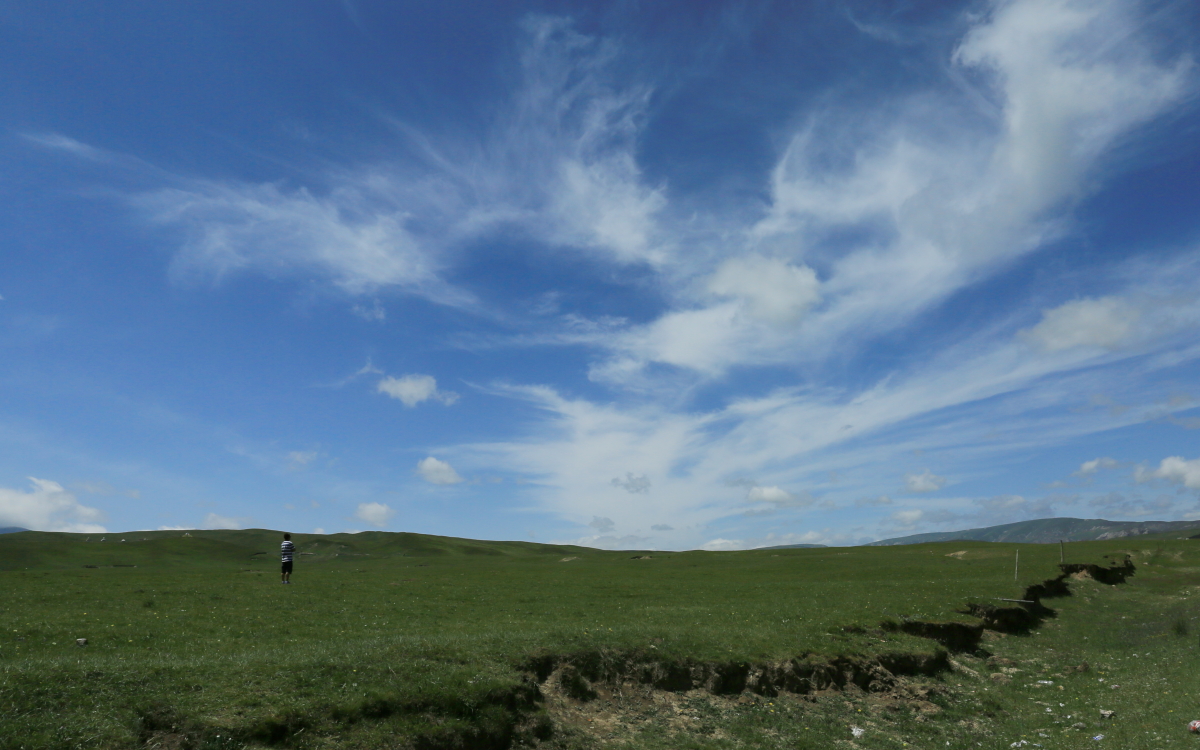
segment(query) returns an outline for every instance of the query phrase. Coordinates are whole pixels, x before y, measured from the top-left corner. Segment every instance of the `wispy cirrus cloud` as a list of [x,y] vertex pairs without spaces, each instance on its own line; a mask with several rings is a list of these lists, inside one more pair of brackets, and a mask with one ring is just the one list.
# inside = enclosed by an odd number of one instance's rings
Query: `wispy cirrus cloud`
[[[1148,124],[1186,105],[1195,88],[1190,62],[1145,35],[1141,7],[1113,0],[1015,0],[988,5],[943,63],[969,91],[926,82],[919,90],[852,99],[831,90],[804,113],[763,182],[763,204],[754,216],[705,205],[710,217],[674,205],[670,184],[648,180],[638,160],[654,84],[622,73],[620,43],[580,32],[564,18],[529,17],[523,25],[515,88],[478,139],[456,139],[395,122],[405,153],[396,161],[329,174],[311,184],[192,181],[142,193],[133,202],[150,221],[178,235],[175,275],[314,274],[343,293],[366,298],[392,289],[485,315],[504,315],[447,280],[489,242],[517,240],[532,254],[582,256],[602,268],[639,268],[640,316],[587,318],[573,309],[544,313],[559,329],[509,338],[501,345],[577,345],[588,353],[588,391],[568,385],[497,387],[491,393],[527,404],[538,418],[520,438],[454,449],[469,466],[519,473],[541,508],[582,529],[604,519],[588,538],[601,545],[646,538],[673,544],[743,544],[763,533],[724,528],[753,501],[784,521],[823,513],[810,500],[832,469],[849,478],[829,502],[888,497],[900,476],[908,492],[931,493],[947,483],[900,451],[938,448],[956,483],[985,457],[1130,422],[1134,414],[1088,414],[1067,420],[1046,411],[1063,400],[1067,378],[1100,380],[1099,371],[1153,373],[1200,354],[1178,344],[1195,321],[1196,251],[1180,251],[1175,275],[1136,267],[1100,294],[1025,300],[999,312],[969,332],[901,341],[852,380],[841,377],[854,358],[1072,230],[1072,209],[1101,183],[1114,150]],[[890,509],[893,515],[863,531],[1019,515],[1043,506],[1022,495],[1003,495],[969,511],[929,495]],[[380,379],[377,389],[411,407],[444,394],[430,375]],[[463,481],[450,464],[430,456],[418,465],[417,476],[436,485]],[[68,140],[43,144],[93,160],[89,147]],[[730,481],[754,476],[753,499]],[[859,478],[867,466],[887,475],[887,482]],[[381,305],[357,314],[383,321]],[[991,437],[977,427],[986,421],[1000,426]]]

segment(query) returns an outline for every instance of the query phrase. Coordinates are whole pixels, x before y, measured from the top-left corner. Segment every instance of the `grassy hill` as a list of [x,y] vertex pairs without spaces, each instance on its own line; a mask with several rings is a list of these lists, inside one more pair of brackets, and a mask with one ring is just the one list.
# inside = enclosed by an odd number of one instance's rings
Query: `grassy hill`
[[[139,531],[108,534],[78,534],[28,531],[7,536],[0,546],[0,570],[28,569],[32,570],[73,569],[83,566],[148,566],[158,569],[174,567],[221,567],[270,560],[277,563],[281,533],[273,530],[250,529],[244,530]],[[518,556],[534,554],[589,554],[595,552],[589,548],[543,545],[520,542],[490,542],[405,533],[364,532],[326,535],[292,534],[303,561],[352,560],[356,559],[453,555],[478,556]]]
[[[1123,673],[1122,705],[1165,720],[1179,701],[1154,696],[1161,678],[1187,683],[1190,638],[1197,607],[1179,593],[1200,584],[1200,542],[1168,540],[1131,548],[1126,540],[1075,543],[1070,562],[1106,565],[1133,555],[1138,573],[1124,587],[1070,579],[1079,596],[1046,600],[1057,611],[996,600],[1025,598],[1036,584],[1059,576],[1057,547],[971,542],[883,547],[665,553],[607,552],[585,548],[383,533],[294,536],[300,551],[292,586],[278,583],[278,531],[243,530],[86,535],[27,532],[0,537],[0,748],[483,748],[539,747],[578,750],[606,746],[637,748],[830,747],[851,738],[851,725],[870,732],[854,742],[863,748],[1008,746],[1045,719],[1025,687],[1037,677],[1066,685],[1054,698],[1068,706],[1110,698],[1094,675],[1062,681],[1051,673],[1082,661],[1108,664],[1132,651],[1156,654],[1155,670]],[[1009,653],[1027,676],[992,682],[989,654]],[[1141,734],[1132,727],[1107,735],[1134,747]]]
[[1026,521],[989,527],[947,532],[926,533],[877,541],[870,546],[887,546],[963,540],[1043,544],[1064,541],[1095,541],[1139,536],[1149,534],[1174,534],[1178,536],[1200,533],[1200,521],[1175,521],[1117,522],[1098,519],[1053,518]]

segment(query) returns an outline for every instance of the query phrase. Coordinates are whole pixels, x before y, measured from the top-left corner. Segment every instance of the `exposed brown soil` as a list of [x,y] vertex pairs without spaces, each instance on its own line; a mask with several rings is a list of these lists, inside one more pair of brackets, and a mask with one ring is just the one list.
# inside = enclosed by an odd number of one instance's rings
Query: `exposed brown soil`
[[[541,685],[545,711],[561,735],[585,738],[602,745],[607,741],[630,741],[648,724],[654,724],[660,731],[679,736],[682,741],[698,735],[717,740],[724,738],[724,727],[739,712],[749,707],[800,714],[810,711],[815,703],[825,699],[835,699],[851,693],[863,699],[873,713],[906,710],[921,716],[933,715],[942,709],[929,699],[940,694],[940,688],[887,673],[877,664],[869,668],[870,680],[856,679],[853,667],[838,680],[831,675],[838,670],[831,664],[827,665],[830,682],[804,682],[797,692],[782,690],[769,695],[761,692],[719,693],[702,686],[684,690],[666,690],[655,687],[653,683],[628,680],[586,684],[581,691],[580,676],[574,665],[568,663],[558,666]],[[710,684],[719,679],[718,671],[694,670],[694,678]],[[761,676],[787,674],[788,665],[776,665],[775,670],[763,669]],[[758,686],[768,685],[770,679],[759,679]],[[859,686],[857,682],[866,682],[866,690]]]

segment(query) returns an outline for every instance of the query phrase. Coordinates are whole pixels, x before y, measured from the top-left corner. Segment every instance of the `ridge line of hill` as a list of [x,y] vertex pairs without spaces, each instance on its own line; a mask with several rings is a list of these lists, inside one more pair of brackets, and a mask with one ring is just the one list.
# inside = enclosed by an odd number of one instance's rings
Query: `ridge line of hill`
[[1110,521],[1103,519],[1045,518],[987,527],[945,532],[926,533],[880,540],[865,546],[886,546],[955,541],[973,541],[1023,543],[1055,543],[1061,541],[1099,541],[1147,535],[1187,532],[1186,537],[1200,532],[1200,520],[1186,521]]

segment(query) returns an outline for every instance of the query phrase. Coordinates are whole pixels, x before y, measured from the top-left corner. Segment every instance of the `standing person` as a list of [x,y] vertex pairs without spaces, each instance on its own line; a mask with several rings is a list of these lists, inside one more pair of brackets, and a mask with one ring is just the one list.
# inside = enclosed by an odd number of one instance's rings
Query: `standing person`
[[282,583],[286,584],[290,584],[290,577],[293,567],[293,556],[295,552],[295,545],[290,541],[291,537],[290,533],[284,533],[281,547],[282,569],[281,575]]

